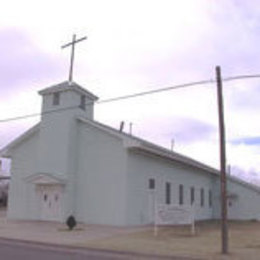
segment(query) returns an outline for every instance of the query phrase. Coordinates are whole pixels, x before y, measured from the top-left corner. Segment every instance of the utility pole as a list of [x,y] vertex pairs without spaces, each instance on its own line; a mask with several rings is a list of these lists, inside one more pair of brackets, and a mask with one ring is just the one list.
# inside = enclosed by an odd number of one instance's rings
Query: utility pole
[[217,94],[218,106],[219,131],[220,149],[220,171],[221,177],[220,175],[221,191],[221,226],[222,248],[222,254],[227,254],[228,252],[228,234],[227,211],[227,202],[226,179],[226,159],[225,140],[225,136],[224,113],[224,107],[223,102],[222,85],[221,70],[220,66],[217,66],[216,69]]

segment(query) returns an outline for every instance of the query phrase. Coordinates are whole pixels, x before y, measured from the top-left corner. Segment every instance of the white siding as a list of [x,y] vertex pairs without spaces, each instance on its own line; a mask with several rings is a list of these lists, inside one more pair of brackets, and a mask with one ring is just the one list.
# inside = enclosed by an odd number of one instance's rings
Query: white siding
[[[232,195],[233,197],[228,199],[228,208],[227,206],[228,214],[228,218],[231,220],[260,220],[260,189],[258,192],[256,187],[251,187],[245,183],[233,179],[227,178],[227,193]],[[213,211],[213,219],[220,219],[221,215],[221,201],[220,182],[219,178],[215,176],[214,184]],[[236,199],[233,195],[237,196]]]
[[14,219],[39,219],[39,204],[37,196],[35,196],[35,185],[26,182],[24,178],[34,173],[36,169],[37,165],[38,157],[38,148],[39,132],[35,133],[25,140],[15,148],[12,154],[11,174],[11,178],[9,194],[8,205],[8,217]]
[[228,213],[229,219],[251,220],[260,220],[260,191],[257,191],[251,188],[245,184],[243,184],[230,180],[229,179],[227,185],[228,193],[237,195],[237,198],[231,199],[230,201],[232,205],[228,205]]
[[[42,115],[40,127],[39,154],[39,162],[37,170],[37,173],[46,173],[63,175],[67,180],[64,191],[64,203],[62,207],[62,219],[66,220],[68,216],[75,213],[75,182],[77,166],[77,136],[78,132],[77,117],[82,116],[91,119],[93,118],[93,101],[88,99],[86,101],[88,105],[85,110],[79,108],[80,102],[81,94],[76,91],[69,90],[60,92],[60,101],[59,105],[53,105],[53,94],[47,94],[43,96],[42,110],[44,114]],[[58,109],[61,111],[49,113],[44,113]]]
[[126,191],[126,152],[122,145],[122,140],[103,131],[83,123],[79,123],[79,141],[77,180],[77,203],[77,216],[79,220],[88,223],[102,224],[119,225],[125,225],[126,201],[125,195]]
[[221,215],[221,211],[220,196],[221,196],[220,189],[220,177],[216,176],[213,179],[213,219],[219,219]]
[[[148,182],[149,178],[156,178],[156,198],[158,203],[165,203],[165,182],[171,182],[171,198],[172,204],[179,204],[179,185],[182,184],[184,188],[184,204],[190,204],[190,187],[195,187],[195,201],[196,213],[195,215],[196,219],[208,219],[212,218],[212,207],[209,207],[208,198],[208,191],[212,189],[212,176],[206,172],[198,170],[194,168],[181,165],[181,164],[150,155],[138,152],[129,152],[128,157],[127,170],[128,168],[127,183],[127,224],[132,225],[145,224],[149,223],[149,197]],[[204,188],[204,206],[201,208],[200,201],[200,189]]]

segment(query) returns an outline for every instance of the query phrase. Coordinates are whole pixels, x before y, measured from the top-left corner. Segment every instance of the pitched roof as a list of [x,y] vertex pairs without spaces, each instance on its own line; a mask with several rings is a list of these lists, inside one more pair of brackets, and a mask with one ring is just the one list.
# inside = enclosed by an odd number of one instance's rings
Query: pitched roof
[[78,92],[83,95],[87,96],[90,99],[94,101],[98,99],[99,98],[87,90],[81,87],[81,86],[74,82],[65,81],[65,82],[60,83],[49,87],[42,90],[38,92],[41,95],[52,94],[56,92],[59,92],[66,91],[70,90]]
[[62,185],[66,183],[67,181],[67,180],[66,176],[60,174],[48,173],[36,173],[29,175],[24,178],[25,181],[30,182],[36,184],[62,184]]
[[109,126],[103,124],[96,121],[90,120],[86,118],[80,117],[76,118],[81,121],[89,124],[94,126],[118,137],[124,139],[124,146],[129,149],[132,150],[140,150],[160,156],[166,158],[183,163],[187,165],[191,166],[208,171],[214,174],[219,174],[219,171],[207,165],[195,160],[191,158],[169,150],[165,148],[145,140],[115,129]]
[[23,141],[28,138],[34,133],[38,131],[39,131],[40,123],[39,123],[32,127],[17,138],[15,139],[6,146],[0,150],[0,157],[8,158],[10,157],[10,153],[12,149]]
[[[186,165],[200,169],[208,173],[216,176],[220,176],[220,171],[212,167],[176,152],[172,151],[160,146],[145,140],[120,131],[116,129],[98,122],[81,117],[76,118],[81,121],[91,125],[97,128],[105,131],[111,134],[124,140],[124,145],[127,149],[135,151],[143,151],[164,158],[174,161],[179,162]],[[227,180],[235,182],[243,186],[251,189],[259,193],[260,193],[260,187],[251,183],[245,181],[235,176],[227,175]]]
[[[185,165],[197,168],[202,170],[210,174],[219,175],[220,171],[203,163],[202,163],[191,158],[175,152],[145,140],[120,131],[112,127],[103,124],[99,122],[82,117],[77,117],[77,120],[90,125],[106,132],[114,136],[123,140],[124,148],[135,151],[143,151],[147,153],[181,163]],[[40,127],[40,123],[31,128],[19,137],[10,143],[0,151],[0,157],[4,157],[9,158],[11,154],[11,150],[17,145],[18,145],[23,141],[28,138],[34,133],[38,131]],[[256,185],[246,182],[239,178],[233,176],[227,175],[228,180],[233,181],[260,193],[260,188]]]

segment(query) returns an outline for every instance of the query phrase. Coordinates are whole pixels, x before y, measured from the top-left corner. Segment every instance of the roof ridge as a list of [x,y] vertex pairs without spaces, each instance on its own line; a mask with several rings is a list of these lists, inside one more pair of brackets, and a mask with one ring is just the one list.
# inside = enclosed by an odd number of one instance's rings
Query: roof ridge
[[40,122],[39,122],[33,126],[32,127],[28,129],[23,133],[19,136],[10,142],[5,146],[1,149],[0,150],[0,157],[5,157],[5,155],[6,151],[7,151],[20,142],[31,135],[35,131],[39,128],[40,124]]
[[108,126],[104,124],[97,121],[88,119],[89,118],[82,117],[78,117],[78,119],[85,121],[87,121],[94,124],[97,124],[102,127],[107,128],[110,130],[114,131],[117,135],[122,135],[122,137],[126,137],[140,142],[145,145],[150,146],[153,148],[161,150],[170,154],[173,155],[180,157],[180,159],[188,160],[192,162],[192,163],[196,163],[203,167],[203,166],[209,168],[207,169],[216,172],[218,172],[218,170],[208,165],[180,153],[178,153],[174,151],[172,151],[162,146],[156,144],[144,139],[132,135],[124,132],[121,132],[110,126]]
[[59,83],[45,88],[37,92],[41,95],[50,94],[59,91],[65,91],[72,90],[80,92],[83,94],[87,95],[90,99],[96,100],[99,98],[88,90],[81,86],[75,82],[64,81],[64,82]]

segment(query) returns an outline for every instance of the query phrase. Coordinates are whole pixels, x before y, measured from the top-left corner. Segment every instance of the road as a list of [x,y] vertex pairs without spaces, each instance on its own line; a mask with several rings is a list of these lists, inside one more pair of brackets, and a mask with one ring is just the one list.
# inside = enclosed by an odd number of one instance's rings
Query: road
[[22,242],[21,241],[0,239],[0,259],[7,260],[71,260],[129,260],[135,259],[139,260],[158,259],[156,260],[165,259],[171,259],[188,260],[188,258],[182,258],[178,257],[174,258],[166,257],[160,257],[146,256],[134,254],[122,253],[118,253],[107,251],[86,249],[74,248],[67,248],[63,246],[44,245],[42,244]]

